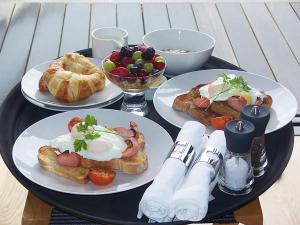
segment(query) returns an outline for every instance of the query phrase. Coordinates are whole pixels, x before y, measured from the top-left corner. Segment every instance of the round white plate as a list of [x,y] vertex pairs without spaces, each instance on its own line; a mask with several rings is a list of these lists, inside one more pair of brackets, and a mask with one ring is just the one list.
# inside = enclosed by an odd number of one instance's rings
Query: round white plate
[[[157,90],[154,95],[154,100],[153,98],[154,105],[158,113],[166,120],[177,127],[181,127],[186,121],[195,120],[184,112],[173,110],[172,105],[175,98],[177,96],[187,92],[192,88],[200,84],[204,84],[213,81],[223,73],[227,74],[231,73],[243,76],[248,83],[259,90],[264,91],[272,97],[273,103],[270,111],[271,117],[266,129],[266,133],[269,133],[279,129],[291,121],[297,113],[297,101],[293,94],[284,86],[268,78],[248,72],[220,69],[215,69],[213,70],[208,70],[196,71],[180,75],[173,78],[162,84]],[[211,133],[214,129],[211,127],[207,127],[207,133]]]
[[115,98],[112,99],[104,103],[104,104],[88,106],[80,107],[71,108],[69,107],[63,108],[65,107],[58,107],[50,105],[45,104],[41,102],[39,102],[31,98],[24,93],[22,89],[21,91],[23,95],[27,100],[33,104],[42,108],[49,109],[47,110],[59,111],[63,112],[66,111],[82,109],[99,108],[101,108],[109,105],[114,103],[119,100],[123,97],[123,94],[120,95]]
[[[59,111],[75,110],[73,109],[96,107],[103,107],[108,105],[120,99],[123,95],[122,90],[117,86],[106,79],[106,83],[105,88],[101,91],[95,93],[87,99],[80,101],[72,103],[64,103],[59,101],[53,96],[48,92],[40,92],[38,86],[39,80],[43,73],[48,67],[53,60],[41,64],[31,69],[26,73],[22,79],[21,84],[22,94],[23,92],[26,99],[30,98],[32,103],[38,106],[43,107],[43,105],[47,105],[49,110],[54,107],[62,109]],[[93,58],[89,58],[93,63],[99,67],[99,61]]]
[[[105,109],[84,109],[61,113],[44,119],[32,125],[28,128],[19,136],[14,145],[12,153],[13,160],[18,170],[26,177],[35,183],[52,190],[73,194],[88,195],[94,195],[114,193],[120,192],[132,189],[142,185],[152,180],[158,173],[173,143],[172,139],[168,133],[162,127],[151,120],[143,117],[121,111]],[[98,123],[104,125],[129,127],[129,122],[134,121],[138,124],[139,130],[144,134],[146,143],[145,148],[148,158],[148,169],[141,174],[133,175],[125,174],[117,171],[117,175],[114,181],[110,184],[106,186],[98,186],[89,181],[87,184],[79,184],[75,182],[46,171],[41,168],[38,162],[37,156],[39,148],[44,145],[49,145],[49,140],[68,132],[67,125],[69,119],[75,116],[79,116],[83,117],[88,114],[93,115],[97,118]]]

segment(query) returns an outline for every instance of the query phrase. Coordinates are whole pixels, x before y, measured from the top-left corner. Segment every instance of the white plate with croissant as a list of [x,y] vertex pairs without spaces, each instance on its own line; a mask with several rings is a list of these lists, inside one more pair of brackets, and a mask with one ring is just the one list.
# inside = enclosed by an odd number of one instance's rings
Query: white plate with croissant
[[100,62],[93,58],[87,58],[76,53],[66,53],[64,56],[54,60],[43,63],[29,70],[24,76],[21,83],[22,92],[25,98],[35,105],[52,110],[60,111],[64,111],[82,108],[103,107],[111,104],[119,100],[123,95],[122,90],[108,80],[98,66]]

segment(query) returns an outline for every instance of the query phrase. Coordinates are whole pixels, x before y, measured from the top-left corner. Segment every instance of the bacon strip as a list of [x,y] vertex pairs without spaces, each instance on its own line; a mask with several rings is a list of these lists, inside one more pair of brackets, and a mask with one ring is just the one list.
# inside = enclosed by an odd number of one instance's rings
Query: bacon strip
[[124,159],[129,158],[133,156],[140,150],[140,146],[137,140],[133,137],[132,137],[128,140],[126,140],[126,142],[128,146],[126,150],[122,153],[122,158]]

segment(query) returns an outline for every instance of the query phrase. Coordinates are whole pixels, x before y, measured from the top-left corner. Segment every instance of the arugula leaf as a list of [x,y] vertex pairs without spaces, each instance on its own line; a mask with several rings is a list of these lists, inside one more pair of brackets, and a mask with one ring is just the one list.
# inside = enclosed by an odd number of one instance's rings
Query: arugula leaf
[[95,117],[91,115],[87,115],[85,118],[85,123],[88,127],[89,126],[97,125],[97,121]]
[[101,135],[98,133],[87,133],[89,134],[85,134],[84,138],[88,140],[93,140],[100,137]]
[[78,132],[84,132],[88,131],[89,127],[94,126],[92,125],[97,125],[97,121],[95,117],[91,115],[87,115],[85,118],[85,120],[77,125],[76,126]]
[[77,152],[81,151],[82,147],[84,150],[87,150],[87,144],[84,140],[76,139],[75,140],[73,143],[73,147],[74,145],[75,152]]
[[222,78],[224,83],[227,84],[233,88],[238,89],[242,91],[250,92],[248,91],[252,89],[248,86],[248,85],[246,81],[242,76],[238,76],[233,78],[231,78],[227,75],[226,74],[222,74]]

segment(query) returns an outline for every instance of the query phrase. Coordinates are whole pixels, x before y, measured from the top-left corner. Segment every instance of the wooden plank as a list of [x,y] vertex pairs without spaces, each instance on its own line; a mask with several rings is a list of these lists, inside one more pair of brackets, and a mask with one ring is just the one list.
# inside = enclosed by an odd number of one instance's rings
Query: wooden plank
[[65,4],[57,3],[42,3],[39,18],[35,33],[27,66],[27,70],[41,63],[58,57],[60,42],[61,35],[64,17],[65,8]]
[[188,29],[197,30],[197,26],[195,20],[191,4],[187,3],[171,3],[167,4],[168,11],[171,25],[172,28],[179,28]]
[[143,6],[143,11],[144,21],[145,31],[146,33],[159,29],[165,29],[170,28],[170,24],[168,16],[168,12],[166,6],[166,4],[162,3],[144,3]]
[[[300,68],[298,63],[286,42],[275,23],[266,7],[263,3],[244,3],[242,5],[251,25],[254,32],[262,48],[275,76],[277,80],[291,90],[300,103],[300,76],[298,76],[300,73]],[[298,113],[300,111],[298,108]]]
[[290,3],[297,16],[300,18],[300,2],[292,2]]
[[2,2],[0,4],[0,52],[1,50],[2,44],[5,37],[6,32],[9,24],[14,7],[14,3]]
[[294,149],[290,160],[285,170],[279,179],[264,193],[259,197],[262,208],[264,219],[264,225],[278,225],[283,224],[290,225],[295,225],[300,224],[300,217],[299,213],[300,207],[300,199],[299,190],[300,180],[297,178],[299,177],[300,165],[299,161],[300,155],[300,151],[297,149],[300,149],[300,137],[295,137]]
[[266,76],[270,78],[274,79],[273,74],[254,35],[242,9],[239,3],[218,3],[217,6],[227,33],[240,66],[244,69],[252,72]]
[[49,225],[51,217],[51,215],[52,207],[39,199],[35,197],[30,191],[27,196],[26,202],[23,213],[22,220],[22,225]]
[[221,58],[225,60],[234,64],[238,65],[238,64],[231,46],[230,42],[228,38],[215,4],[209,3],[194,3],[192,5],[195,17],[199,31],[201,31],[209,34],[215,38],[216,42],[215,49],[214,47],[213,55]]
[[21,185],[11,173],[6,166],[0,155],[0,168],[1,172],[0,181],[0,223],[2,225],[21,225],[21,221],[23,209],[25,204],[26,198],[28,192],[26,188]]
[[300,63],[300,26],[299,19],[292,8],[289,3],[285,2],[277,2],[273,3],[269,2],[267,6],[273,17],[278,26],[289,45],[292,51],[297,59],[298,63]]
[[122,28],[128,31],[129,34],[128,39],[128,43],[131,44],[138,44],[142,42],[142,38],[144,34],[143,21],[141,6],[139,3],[121,3],[117,5],[117,23],[118,27]]
[[89,37],[90,12],[90,4],[84,3],[69,3],[66,8],[65,17],[62,36],[61,41],[60,51],[60,55],[63,55],[64,53],[84,49],[88,47]]
[[39,12],[40,4],[36,3],[17,3],[16,6],[4,41],[0,55],[0,73],[3,79],[0,83],[0,101],[1,103],[13,86],[14,86],[19,82],[25,70],[27,60],[31,45]]
[[[91,7],[91,17],[90,30],[90,34],[94,29],[102,27],[116,27],[116,4],[110,3],[93,3]],[[89,44],[90,48],[92,46],[91,39],[90,39]]]

